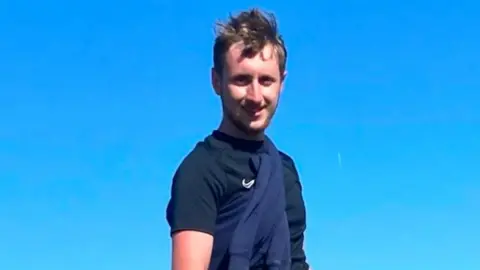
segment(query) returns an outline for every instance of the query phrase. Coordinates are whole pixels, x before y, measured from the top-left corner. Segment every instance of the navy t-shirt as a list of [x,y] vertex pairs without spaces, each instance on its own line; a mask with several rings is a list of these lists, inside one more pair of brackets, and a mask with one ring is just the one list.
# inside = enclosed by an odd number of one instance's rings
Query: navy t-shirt
[[[214,248],[212,252],[211,270],[222,270],[229,264],[224,248],[230,240],[229,235],[224,233],[225,230],[235,230],[235,219],[229,219],[228,216],[241,215],[245,203],[241,201],[249,198],[249,187],[255,182],[256,170],[249,161],[251,156],[262,150],[263,142],[250,141],[234,138],[218,131],[215,131],[203,141],[198,143],[192,151],[186,156],[177,169],[172,181],[171,196],[167,209],[167,220],[171,228],[171,234],[183,230],[195,230],[214,235]],[[304,234],[306,227],[306,214],[300,181],[294,162],[286,153],[280,152],[283,164],[286,200],[287,204],[286,210],[291,237],[292,270],[309,269],[303,248]],[[219,231],[222,226],[222,237],[215,237]],[[258,269],[262,269],[262,265],[258,265]]]

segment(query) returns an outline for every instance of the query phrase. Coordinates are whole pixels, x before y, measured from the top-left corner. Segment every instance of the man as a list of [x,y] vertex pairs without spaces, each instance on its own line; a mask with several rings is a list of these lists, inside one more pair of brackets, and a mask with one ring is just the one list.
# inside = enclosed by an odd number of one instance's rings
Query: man
[[271,269],[289,269],[298,270],[309,269],[303,248],[304,234],[306,226],[306,216],[300,181],[293,160],[285,153],[278,151],[265,133],[276,110],[286,75],[287,52],[283,41],[278,32],[274,16],[252,9],[243,12],[218,25],[213,54],[214,65],[211,71],[212,83],[215,92],[222,100],[223,118],[218,128],[197,145],[182,162],[175,174],[172,185],[171,196],[167,209],[167,219],[171,228],[172,244],[172,266],[174,270]]

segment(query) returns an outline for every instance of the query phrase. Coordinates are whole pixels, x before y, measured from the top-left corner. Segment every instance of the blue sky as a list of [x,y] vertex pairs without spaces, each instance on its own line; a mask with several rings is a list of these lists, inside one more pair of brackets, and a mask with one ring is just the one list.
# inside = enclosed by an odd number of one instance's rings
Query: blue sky
[[480,217],[480,168],[476,167],[480,158],[480,29],[479,5],[472,1],[404,1],[400,4],[389,1],[298,1],[280,4],[276,1],[227,1],[204,3],[181,1],[10,1],[0,3],[0,270],[168,269],[170,245],[167,225],[164,216],[172,174],[179,162],[195,143],[216,128],[220,118],[219,100],[210,88],[209,74],[214,20],[226,18],[229,13],[257,4],[276,13],[289,50],[288,77],[278,114],[269,132],[280,147],[295,159],[303,182],[308,214],[307,255],[314,269],[343,270],[480,270]]

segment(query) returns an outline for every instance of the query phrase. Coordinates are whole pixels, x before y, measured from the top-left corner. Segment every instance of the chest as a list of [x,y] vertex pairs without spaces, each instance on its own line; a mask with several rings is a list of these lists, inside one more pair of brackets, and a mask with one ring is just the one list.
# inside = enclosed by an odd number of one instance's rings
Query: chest
[[[225,255],[231,239],[240,218],[246,213],[251,213],[246,211],[248,203],[254,196],[258,197],[255,193],[255,189],[258,184],[259,191],[264,176],[258,177],[259,173],[257,169],[258,165],[248,157],[242,158],[236,157],[234,158],[221,160],[218,164],[218,168],[222,168],[217,173],[217,180],[221,187],[219,196],[217,202],[217,211],[216,229],[214,237],[214,250],[212,260],[219,264],[227,263]],[[287,189],[288,183],[295,180],[289,172],[287,168],[282,167],[282,186],[276,188],[283,188]],[[262,235],[262,226],[256,229]],[[266,199],[276,205],[276,200]],[[254,259],[260,262],[261,257]],[[267,223],[266,227],[271,226]],[[259,211],[263,213],[264,209]],[[260,215],[264,217],[269,215]],[[264,174],[263,170],[260,175]]]
[[[234,156],[236,157],[224,156],[219,160],[217,165],[219,169],[217,173],[217,182],[219,185],[219,192],[217,200],[217,207],[220,210],[226,207],[234,207],[243,204],[243,201],[248,200],[256,186],[262,180],[257,178],[258,174],[257,165],[253,162],[251,157],[247,155],[241,156]],[[287,167],[283,166],[281,167],[283,178],[283,185],[286,193],[289,186],[296,182],[296,177]]]

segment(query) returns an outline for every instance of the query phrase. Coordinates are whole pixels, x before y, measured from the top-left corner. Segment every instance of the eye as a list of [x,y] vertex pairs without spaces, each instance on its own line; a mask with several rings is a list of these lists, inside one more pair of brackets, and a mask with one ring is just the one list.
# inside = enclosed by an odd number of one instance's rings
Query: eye
[[240,74],[235,76],[231,79],[232,83],[239,86],[245,86],[251,83],[252,79],[253,78],[249,75],[244,74]]
[[276,82],[275,78],[274,78],[270,76],[261,76],[259,79],[259,83],[264,86],[269,86]]

